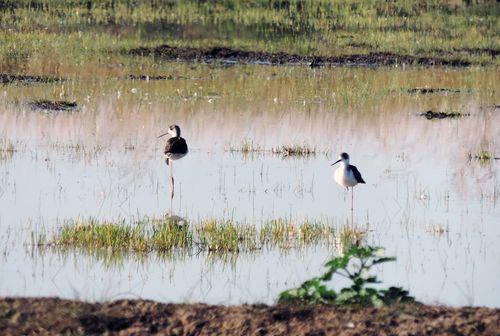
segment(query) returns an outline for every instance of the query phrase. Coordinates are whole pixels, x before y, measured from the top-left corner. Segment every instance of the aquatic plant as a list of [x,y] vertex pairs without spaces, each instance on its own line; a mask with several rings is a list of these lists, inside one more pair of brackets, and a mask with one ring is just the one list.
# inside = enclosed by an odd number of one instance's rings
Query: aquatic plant
[[472,154],[470,151],[467,155],[470,162],[473,159],[478,160],[481,164],[485,164],[491,161],[492,160],[497,160],[500,158],[495,157],[490,151],[485,149],[481,149],[477,154]]
[[[50,238],[44,233],[39,236],[37,243],[40,247],[75,248],[94,253],[100,250],[107,250],[112,253],[119,253],[130,252],[142,254],[153,252],[161,254],[177,251],[184,251],[216,253],[234,253],[259,251],[266,248],[278,248],[283,250],[321,244],[334,245],[338,248],[342,248],[344,243],[351,244],[361,238],[363,233],[357,230],[348,228],[337,229],[324,222],[307,220],[300,223],[295,223],[290,220],[278,219],[268,221],[259,226],[252,224],[236,222],[230,219],[205,219],[194,222],[189,222],[179,217],[174,216],[156,219],[152,218],[146,218],[133,223],[128,223],[124,220],[112,221],[99,221],[93,218],[82,220],[78,219],[65,222],[59,230]],[[357,240],[350,240],[355,236]]]
[[315,155],[317,150],[313,148],[306,144],[298,145],[284,145],[276,147],[269,149],[265,149],[256,144],[255,145],[253,141],[245,139],[240,146],[236,147],[230,147],[229,152],[240,152],[245,155],[247,154],[262,153],[268,153],[277,154],[285,157],[298,156],[296,157]]
[[[376,276],[370,274],[370,270],[373,266],[387,262],[394,261],[395,257],[387,257],[382,255],[382,249],[378,247],[360,247],[353,245],[341,256],[333,258],[325,264],[327,271],[322,275],[305,281],[300,287],[284,291],[279,295],[278,302],[283,303],[331,304],[342,305],[355,305],[379,307],[385,305],[403,302],[415,302],[414,298],[409,296],[407,291],[399,287],[390,287],[387,289],[381,289],[370,287],[368,285],[380,283]],[[333,289],[327,287],[327,283],[332,280],[334,275],[340,276],[349,280],[352,284],[348,287],[344,287],[338,292]]]
[[7,161],[12,158],[15,152],[17,152],[17,149],[14,143],[5,139],[0,139],[0,162],[3,161]]
[[238,147],[230,147],[229,151],[232,152],[240,152],[244,154],[248,154],[258,152],[262,152],[263,150],[259,145],[255,144],[254,143],[253,141],[248,139],[244,139]]
[[271,150],[273,153],[280,154],[284,156],[305,156],[314,155],[316,154],[316,150],[308,145],[306,144],[302,144],[304,145],[285,145],[275,148]]
[[0,140],[0,152],[4,152],[8,153],[8,152],[12,153],[16,151],[16,148],[13,142],[7,140],[1,139]]
[[483,149],[477,154],[475,156],[476,159],[482,162],[486,162],[491,160],[493,157],[493,155],[488,151]]

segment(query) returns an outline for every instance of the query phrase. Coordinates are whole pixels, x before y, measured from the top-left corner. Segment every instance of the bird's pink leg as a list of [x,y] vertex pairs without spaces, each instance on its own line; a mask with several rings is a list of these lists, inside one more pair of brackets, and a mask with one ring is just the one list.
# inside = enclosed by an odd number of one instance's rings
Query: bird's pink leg
[[174,185],[173,168],[173,162],[174,161],[170,160],[170,180],[171,186],[170,205],[170,215],[173,215],[172,210],[172,206],[174,195]]
[[354,226],[353,217],[354,201],[354,189],[355,188],[351,187],[352,191],[351,189],[352,194],[351,205],[351,224],[352,228]]

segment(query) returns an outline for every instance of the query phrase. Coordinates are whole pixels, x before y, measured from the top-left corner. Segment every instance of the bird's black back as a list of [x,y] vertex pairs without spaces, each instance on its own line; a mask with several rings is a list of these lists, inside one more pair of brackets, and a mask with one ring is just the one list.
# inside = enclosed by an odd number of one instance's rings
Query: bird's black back
[[361,174],[357,168],[358,167],[352,166],[354,165],[349,165],[349,167],[352,171],[354,175],[354,176],[358,183],[366,184],[362,177]]
[[180,137],[172,137],[167,140],[164,151],[164,154],[183,154],[187,153],[188,149],[187,144],[184,138]]

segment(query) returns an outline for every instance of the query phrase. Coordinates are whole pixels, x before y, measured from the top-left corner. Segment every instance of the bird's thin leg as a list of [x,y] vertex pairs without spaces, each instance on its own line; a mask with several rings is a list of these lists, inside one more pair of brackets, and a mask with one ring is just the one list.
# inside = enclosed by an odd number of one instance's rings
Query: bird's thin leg
[[352,186],[351,190],[352,194],[351,205],[351,224],[352,228],[354,226],[353,217],[354,201],[354,189]]
[[170,177],[171,187],[170,204],[170,214],[173,215],[172,210],[172,206],[174,195],[174,185],[173,168],[173,163],[171,160],[170,165]]

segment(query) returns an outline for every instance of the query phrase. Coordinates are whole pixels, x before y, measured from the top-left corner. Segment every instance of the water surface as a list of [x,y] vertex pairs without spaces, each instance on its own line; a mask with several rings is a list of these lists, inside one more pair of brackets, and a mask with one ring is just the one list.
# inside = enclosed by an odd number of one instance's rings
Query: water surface
[[[2,243],[0,295],[58,296],[91,300],[137,297],[173,302],[198,301],[212,303],[273,302],[279,292],[319,273],[325,261],[336,252],[335,246],[319,246],[285,252],[276,250],[220,258],[203,254],[139,259],[131,255],[112,261],[71,250],[65,253],[31,247],[32,235],[55,232],[65,220],[77,218],[126,219],[163,216],[169,209],[168,171],[162,156],[163,139],[155,138],[174,122],[180,125],[190,147],[189,155],[173,164],[177,190],[173,205],[174,213],[189,219],[217,217],[257,223],[274,218],[322,220],[340,228],[349,222],[351,196],[333,182],[331,165],[341,151],[348,152],[368,183],[355,188],[355,225],[367,231],[366,243],[384,246],[388,254],[397,256],[397,261],[378,270],[384,282],[409,288],[411,293],[424,303],[499,306],[500,249],[496,243],[500,237],[499,160],[482,162],[468,157],[486,149],[498,156],[500,113],[498,109],[498,72],[493,69],[368,69],[360,68],[315,69],[289,67],[245,66],[225,67],[172,63],[131,68],[114,67],[61,72],[71,80],[63,83],[27,86],[2,86],[0,94],[0,148],[14,147],[14,151],[3,150],[0,159],[0,236]],[[36,99],[75,100],[80,107],[74,112],[34,111],[25,103]],[[282,145],[306,145],[315,149],[317,155],[284,158],[269,151]],[[418,115],[430,109],[437,111],[459,111],[470,116],[456,119],[430,121]],[[406,89],[425,86],[458,89],[459,93],[409,94]],[[171,80],[143,81],[125,79],[130,74],[171,75]],[[262,151],[245,154],[235,150],[247,144]]]

